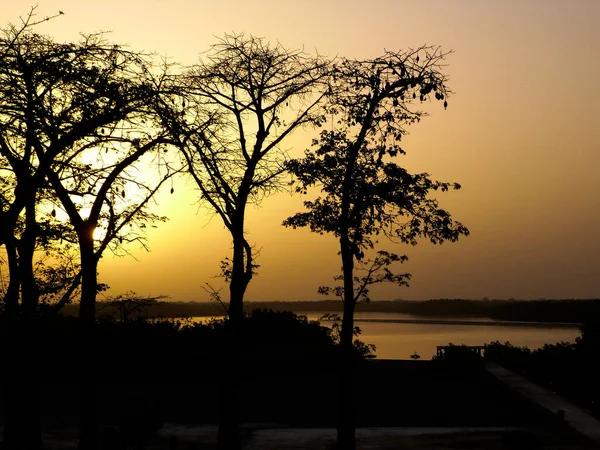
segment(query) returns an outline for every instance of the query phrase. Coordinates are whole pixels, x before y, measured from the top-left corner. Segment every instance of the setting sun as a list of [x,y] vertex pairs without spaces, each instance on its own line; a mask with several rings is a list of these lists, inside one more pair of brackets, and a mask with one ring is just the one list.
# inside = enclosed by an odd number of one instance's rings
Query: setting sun
[[106,235],[106,229],[105,229],[102,227],[96,227],[93,234],[93,237],[95,241],[102,241]]

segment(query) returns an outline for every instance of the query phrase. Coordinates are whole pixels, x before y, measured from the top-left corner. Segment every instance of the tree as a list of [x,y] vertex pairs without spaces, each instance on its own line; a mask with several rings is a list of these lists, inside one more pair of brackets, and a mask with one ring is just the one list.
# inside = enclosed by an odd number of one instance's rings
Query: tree
[[[232,257],[224,260],[223,274],[229,283],[228,315],[233,327],[244,319],[243,300],[246,289],[257,268],[253,249],[246,237],[246,211],[248,204],[257,204],[266,196],[283,188],[280,175],[284,172],[285,150],[280,146],[292,132],[306,125],[320,124],[323,118],[318,108],[325,94],[329,63],[320,57],[313,58],[298,50],[288,50],[279,44],[270,45],[264,39],[241,35],[227,35],[213,46],[207,56],[176,81],[185,85],[182,95],[164,100],[163,120],[172,133],[172,138],[178,142],[190,174],[197,184],[201,200],[209,205],[221,219],[231,235],[233,247]],[[239,448],[236,418],[230,418],[231,429],[219,428],[221,448]],[[238,384],[239,380],[232,380],[232,384]]]
[[[65,229],[65,217],[72,227],[74,240],[79,249],[80,273],[74,280],[81,280],[80,316],[82,334],[79,341],[82,361],[81,386],[90,389],[82,398],[82,437],[79,448],[96,448],[93,391],[91,358],[94,353],[94,327],[98,262],[106,248],[117,249],[122,242],[143,240],[143,229],[150,222],[164,219],[144,209],[158,188],[177,171],[166,163],[163,156],[154,157],[160,172],[154,183],[131,173],[133,166],[152,150],[160,150],[167,142],[152,114],[160,83],[152,74],[152,67],[147,57],[105,42],[100,34],[86,36],[78,43],[60,44],[34,33],[22,33],[17,36],[10,34],[0,42],[3,62],[0,72],[0,118],[3,132],[0,141],[1,166],[9,175],[3,177],[2,198],[3,229],[0,234],[8,254],[10,277],[6,298],[8,310],[18,302],[19,287],[24,312],[33,318],[38,308],[39,296],[32,266],[36,243],[43,241],[45,230]],[[94,235],[99,224],[104,227],[103,236]],[[70,239],[63,233],[60,238]]]
[[[95,449],[98,443],[95,415],[95,387],[93,382],[95,345],[96,296],[98,291],[97,268],[100,259],[107,248],[118,253],[121,244],[136,241],[145,246],[143,233],[148,223],[167,220],[145,209],[163,183],[178,172],[165,161],[160,152],[167,143],[159,124],[153,120],[154,103],[159,89],[159,82],[152,77],[150,64],[144,56],[103,42],[100,35],[85,37],[85,41],[64,52],[66,58],[56,61],[55,77],[49,81],[44,92],[48,98],[57,97],[64,99],[59,105],[49,103],[50,108],[42,112],[47,116],[61,118],[49,121],[48,146],[40,145],[36,148],[41,161],[54,145],[61,146],[54,139],[63,129],[72,130],[72,141],[49,166],[47,177],[77,237],[81,266],[81,293],[80,304],[82,376],[81,393],[81,430],[80,449]],[[151,150],[155,152],[154,162],[159,171],[154,182],[131,172]],[[79,62],[79,73],[71,79],[72,56]]]
[[302,126],[319,124],[324,120],[318,107],[325,93],[325,80],[328,75],[329,63],[321,58],[313,58],[300,51],[286,49],[279,44],[272,46],[262,39],[241,34],[226,36],[213,46],[207,57],[188,71],[184,78],[187,85],[180,114],[171,114],[166,121],[181,149],[191,175],[197,184],[201,197],[219,216],[232,237],[233,253],[225,268],[230,290],[228,313],[232,321],[243,318],[243,296],[255,271],[254,254],[245,234],[245,217],[247,204],[258,204],[264,197],[282,188],[280,175],[284,172],[285,151],[281,147],[282,142],[294,131]]
[[[35,274],[34,253],[40,243],[48,248],[50,238],[57,230],[38,220],[36,207],[39,200],[48,196],[44,190],[46,165],[37,163],[32,140],[34,123],[31,99],[32,93],[29,86],[21,83],[22,58],[27,51],[28,36],[32,35],[31,28],[60,14],[35,21],[34,7],[18,26],[10,25],[1,31],[0,42],[0,246],[4,247],[8,264],[9,281],[3,296],[4,305],[2,331],[6,333],[5,342],[9,342],[6,355],[5,400],[4,447],[8,449],[26,448],[31,449],[42,448],[41,425],[39,421],[38,390],[40,386],[33,375],[40,372],[36,369],[38,332],[35,321],[40,292]],[[21,101],[28,105],[25,109],[16,108],[14,103]],[[36,58],[34,52],[28,56]]]
[[124,294],[109,298],[103,302],[101,309],[109,309],[105,315],[120,323],[124,323],[136,320],[148,320],[149,309],[156,305],[159,301],[168,297],[161,295],[148,297],[139,295],[131,291]]
[[[432,97],[447,104],[446,78],[440,70],[446,54],[436,47],[423,47],[401,52],[386,52],[383,56],[370,60],[342,60],[335,72],[329,98],[329,112],[335,125],[332,129],[323,131],[313,143],[314,151],[307,151],[304,158],[289,162],[288,167],[298,180],[297,191],[304,193],[312,186],[320,187],[324,195],[304,203],[307,210],[285,220],[283,225],[295,227],[310,227],[311,231],[332,234],[339,240],[342,269],[344,307],[340,340],[342,359],[340,422],[338,426],[338,447],[344,449],[355,449],[355,434],[352,401],[353,376],[352,349],[355,307],[363,285],[355,292],[355,264],[363,261],[366,253],[376,246],[378,234],[400,242],[415,245],[418,238],[425,238],[434,243],[457,240],[459,236],[468,234],[467,228],[457,222],[430,197],[430,191],[461,188],[459,184],[433,181],[427,173],[411,174],[394,162],[397,156],[405,153],[399,144],[407,125],[420,121],[424,113],[413,108],[414,100],[426,101]],[[383,271],[389,274],[379,281],[391,281],[403,284],[407,276]],[[384,262],[380,269],[387,268],[391,261]]]

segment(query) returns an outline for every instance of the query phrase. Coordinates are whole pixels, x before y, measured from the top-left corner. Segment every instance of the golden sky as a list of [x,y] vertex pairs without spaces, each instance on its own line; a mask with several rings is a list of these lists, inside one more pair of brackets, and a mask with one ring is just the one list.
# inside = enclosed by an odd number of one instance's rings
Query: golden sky
[[[600,290],[600,1],[596,0],[453,0],[428,1],[374,0],[198,1],[194,0],[39,0],[37,12],[41,17],[63,10],[65,15],[40,26],[38,30],[61,40],[75,40],[80,32],[111,31],[110,39],[135,49],[151,50],[183,63],[194,63],[201,52],[226,32],[244,32],[328,56],[375,57],[385,49],[397,50],[428,44],[453,50],[446,69],[453,92],[447,112],[437,104],[427,108],[431,115],[413,127],[403,145],[409,154],[400,162],[413,171],[428,171],[434,178],[461,182],[464,189],[438,197],[454,216],[468,226],[473,234],[457,243],[434,246],[427,244],[410,247],[383,242],[380,247],[410,256],[404,268],[414,274],[410,288],[382,287],[373,290],[373,299],[484,298],[599,298]],[[173,300],[206,300],[208,296],[200,287],[206,281],[221,287],[220,280],[211,278],[219,271],[219,261],[230,254],[230,242],[220,220],[196,205],[193,185],[178,181],[175,196],[161,195],[157,211],[171,219],[149,234],[150,254],[132,247],[135,258],[114,258],[109,253],[101,260],[100,277],[117,294],[131,289],[140,294],[166,294]],[[247,292],[247,300],[317,300],[316,287],[329,283],[340,267],[335,238],[280,227],[282,220],[300,209],[302,199],[283,193],[267,199],[259,208],[250,208],[248,224],[249,241],[261,250],[259,275],[252,281]],[[3,0],[0,4],[0,23],[16,22],[29,8],[22,0]],[[300,132],[288,143],[292,154],[301,154],[311,136]]]

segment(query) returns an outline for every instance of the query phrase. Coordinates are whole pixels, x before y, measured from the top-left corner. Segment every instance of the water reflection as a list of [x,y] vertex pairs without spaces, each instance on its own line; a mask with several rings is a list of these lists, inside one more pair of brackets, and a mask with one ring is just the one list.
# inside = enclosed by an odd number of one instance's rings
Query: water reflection
[[[374,343],[377,348],[377,357],[381,359],[409,359],[412,354],[416,352],[423,359],[430,359],[435,355],[437,346],[451,343],[455,345],[481,345],[488,344],[494,341],[507,342],[519,346],[526,346],[533,349],[542,347],[546,344],[553,344],[561,341],[574,342],[575,338],[580,334],[577,328],[548,328],[517,326],[459,325],[420,324],[408,323],[388,323],[358,322],[362,332],[360,339],[367,343]],[[419,319],[416,317],[404,314],[366,313],[357,313],[356,318]],[[488,318],[464,318],[464,320],[489,322]],[[308,318],[318,318],[318,315],[309,314]]]
[[[415,352],[423,359],[431,359],[436,353],[436,346],[452,344],[457,345],[463,344],[477,346],[488,344],[494,341],[507,342],[517,346],[526,346],[532,349],[540,348],[547,344],[554,344],[561,341],[572,342],[581,334],[577,327],[568,328],[513,326],[469,325],[404,323],[369,322],[356,322],[362,331],[360,338],[363,342],[375,344],[377,348],[377,358],[384,359],[409,359]],[[369,313],[356,313],[356,318],[367,319],[390,319],[411,320],[423,318],[399,313]],[[465,317],[460,319],[476,322],[495,322],[487,318],[471,317]],[[324,314],[320,312],[305,313],[309,320],[318,319]],[[197,322],[205,322],[211,319],[207,317],[198,317],[192,319]],[[442,317],[428,319],[449,319]]]

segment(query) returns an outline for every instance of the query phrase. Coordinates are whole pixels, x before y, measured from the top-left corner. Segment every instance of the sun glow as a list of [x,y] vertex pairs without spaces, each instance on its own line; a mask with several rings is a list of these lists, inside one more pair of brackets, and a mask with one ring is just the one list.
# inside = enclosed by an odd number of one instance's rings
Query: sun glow
[[93,233],[93,237],[95,241],[101,241],[105,238],[106,234],[106,229],[103,227],[97,226],[99,227],[96,227]]

